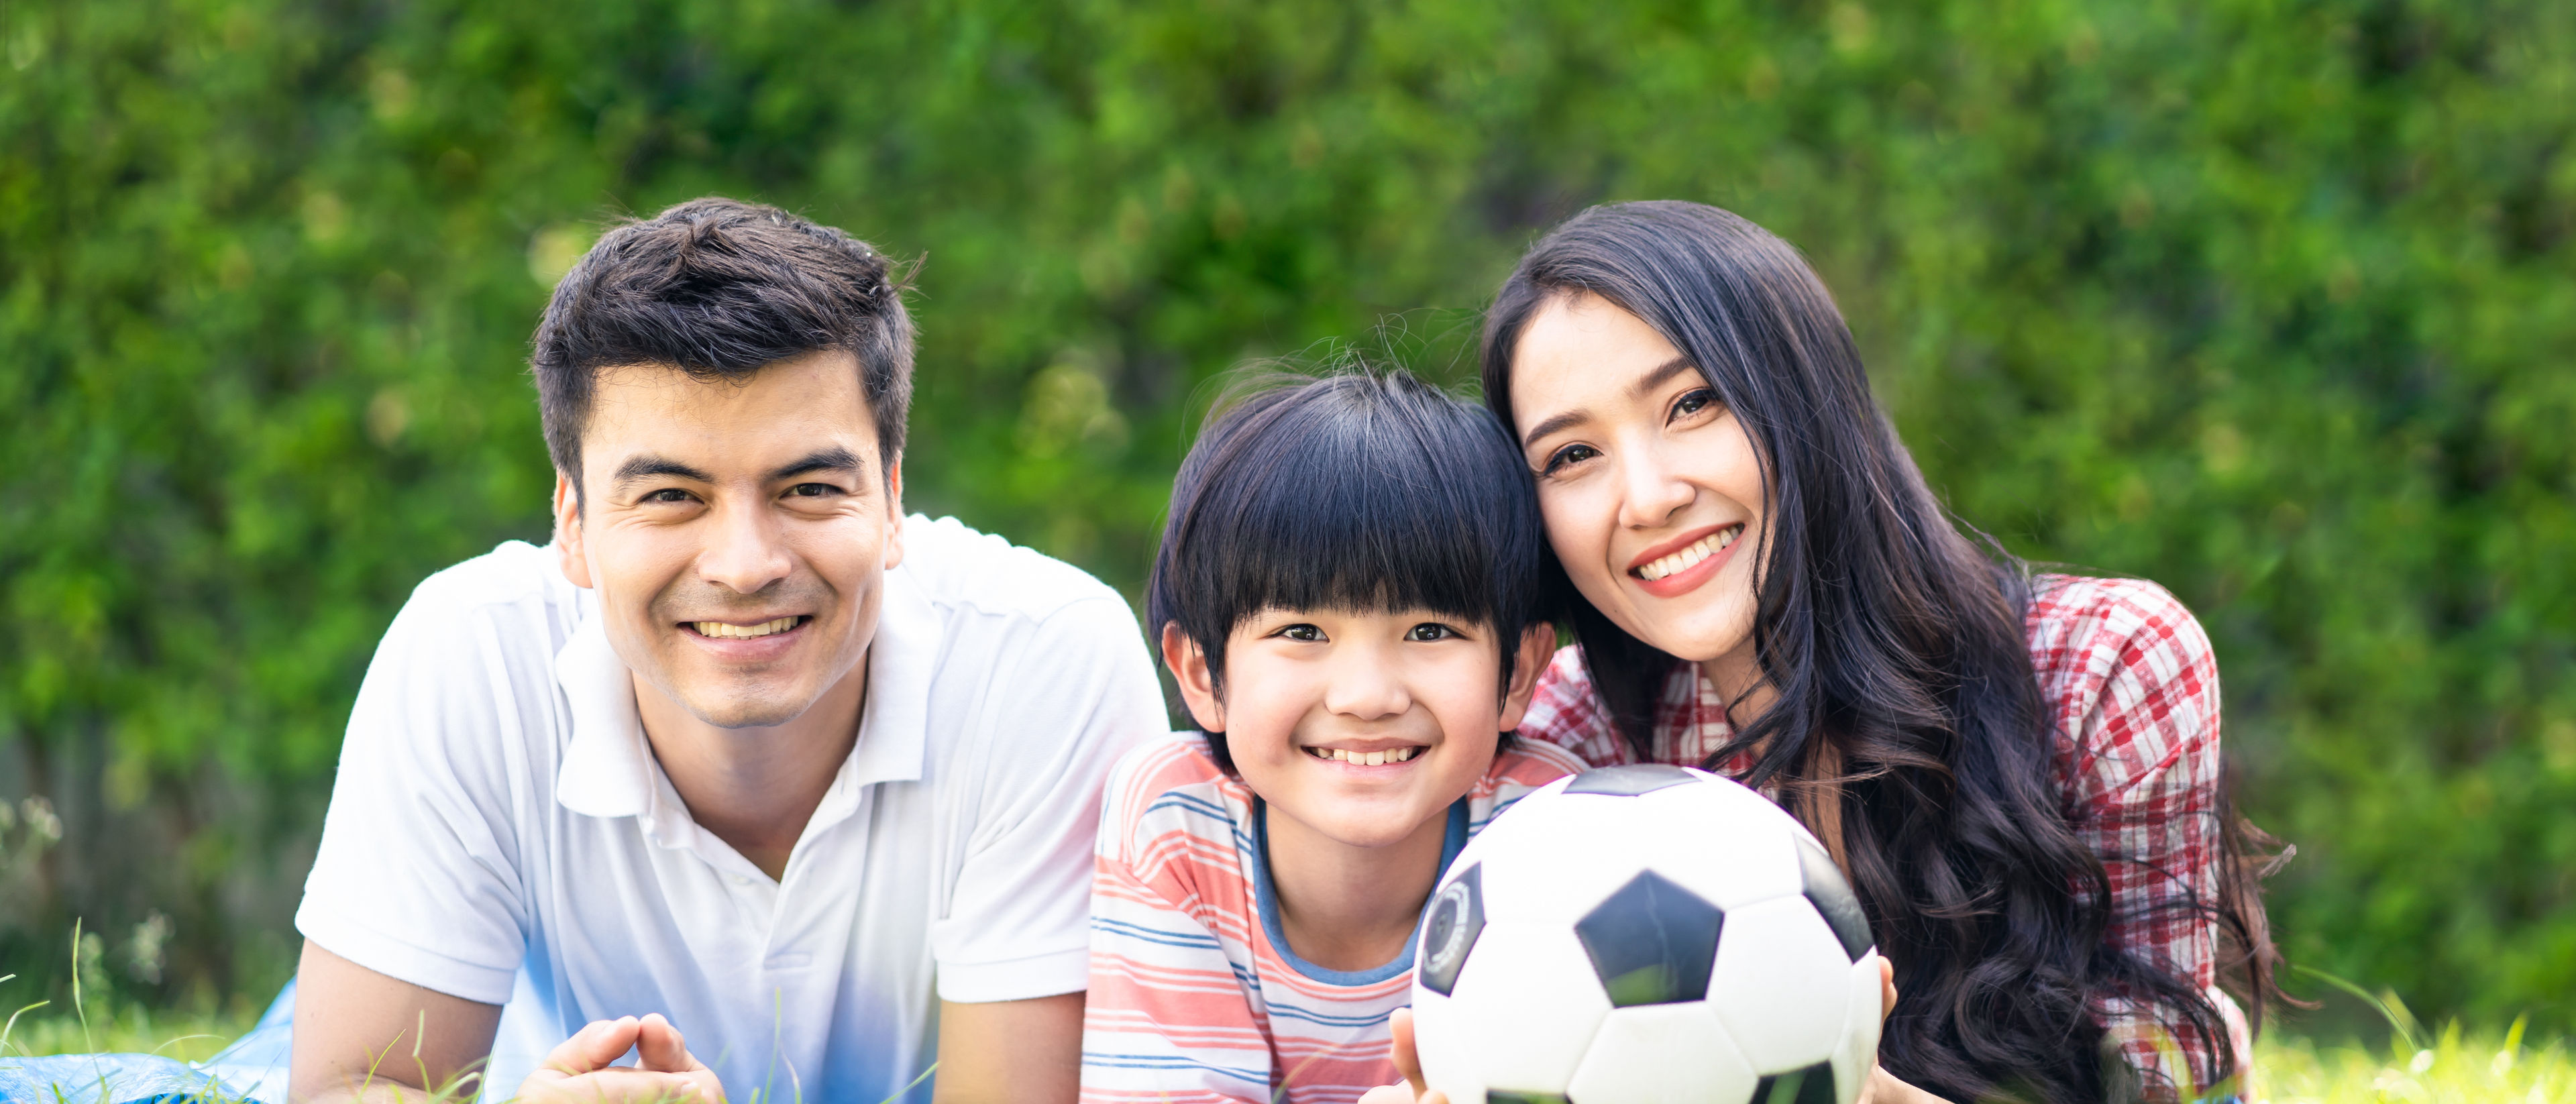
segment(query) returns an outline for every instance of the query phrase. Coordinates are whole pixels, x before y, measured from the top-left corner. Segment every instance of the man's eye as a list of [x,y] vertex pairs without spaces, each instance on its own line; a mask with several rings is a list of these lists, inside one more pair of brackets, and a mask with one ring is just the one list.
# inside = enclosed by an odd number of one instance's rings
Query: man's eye
[[1581,463],[1600,455],[1597,449],[1585,444],[1570,444],[1551,454],[1542,470],[1541,474],[1550,474],[1572,465]]
[[829,484],[817,483],[804,483],[792,487],[788,492],[791,496],[815,498],[836,496],[842,493],[840,488]]
[[1460,635],[1454,628],[1438,623],[1421,623],[1411,628],[1405,637],[1406,641],[1421,642],[1433,642],[1455,638]]
[[1719,404],[1719,398],[1712,389],[1701,388],[1688,392],[1675,401],[1672,417],[1676,420],[1694,415]]
[[1320,629],[1313,625],[1300,623],[1288,626],[1277,631],[1274,635],[1292,640],[1304,642],[1322,642],[1325,638]]
[[663,504],[686,503],[690,498],[688,492],[677,488],[665,488],[648,493],[643,497],[642,502]]

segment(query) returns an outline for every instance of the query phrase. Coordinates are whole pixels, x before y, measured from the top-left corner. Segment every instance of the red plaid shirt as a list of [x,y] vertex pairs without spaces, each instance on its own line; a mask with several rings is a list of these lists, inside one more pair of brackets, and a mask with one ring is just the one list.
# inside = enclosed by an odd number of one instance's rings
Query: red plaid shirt
[[[2214,926],[2179,907],[2188,892],[2215,901],[2220,827],[2214,814],[2220,775],[2220,691],[2214,655],[2197,621],[2171,594],[2149,581],[2045,575],[2036,579],[2026,623],[2030,649],[2056,737],[2053,767],[2073,828],[2104,858],[2117,915],[2107,939],[2192,981],[2218,1001],[2242,1060],[2251,1050],[2241,1013],[2214,985]],[[1567,747],[1595,766],[1636,762],[1634,750],[1614,729],[1574,646],[1560,649],[1541,680],[1519,734]],[[2194,1037],[2115,996],[2100,1002],[2102,1022],[2151,1085],[2184,1083],[2208,1086],[2215,1055]],[[1677,669],[1657,709],[1653,760],[1695,766],[1734,736],[1718,691],[1693,665]],[[1723,769],[1738,774],[1751,764],[1741,756]]]

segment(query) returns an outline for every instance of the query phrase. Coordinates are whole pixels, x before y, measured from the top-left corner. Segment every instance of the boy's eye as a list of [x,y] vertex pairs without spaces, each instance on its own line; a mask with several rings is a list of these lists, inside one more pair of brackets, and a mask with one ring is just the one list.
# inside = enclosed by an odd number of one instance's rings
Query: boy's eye
[[1409,630],[1404,639],[1413,642],[1433,642],[1456,638],[1459,634],[1451,627],[1437,623],[1422,623],[1414,626]]
[[1540,474],[1551,474],[1571,465],[1581,463],[1600,455],[1597,449],[1585,444],[1570,444],[1558,450],[1547,458]]
[[1304,642],[1321,642],[1326,638],[1319,628],[1310,624],[1301,623],[1288,626],[1277,631],[1273,635],[1284,638]]

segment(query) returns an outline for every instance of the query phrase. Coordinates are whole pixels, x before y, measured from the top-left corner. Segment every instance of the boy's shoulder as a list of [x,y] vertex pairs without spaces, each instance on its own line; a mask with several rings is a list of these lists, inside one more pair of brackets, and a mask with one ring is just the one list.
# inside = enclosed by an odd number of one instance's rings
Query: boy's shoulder
[[1249,806],[1247,790],[1218,766],[1203,735],[1183,730],[1150,740],[1128,751],[1113,768],[1105,797],[1099,845],[1104,856],[1125,859],[1150,846],[1153,840],[1177,832],[1230,842]]

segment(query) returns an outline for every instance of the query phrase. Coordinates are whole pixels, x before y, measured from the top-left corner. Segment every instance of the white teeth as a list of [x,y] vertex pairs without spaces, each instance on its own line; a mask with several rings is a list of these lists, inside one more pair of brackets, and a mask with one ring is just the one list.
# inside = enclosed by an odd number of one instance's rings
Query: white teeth
[[1661,579],[1685,570],[1730,546],[1741,533],[1744,526],[1737,524],[1703,539],[1679,551],[1653,561],[1637,570],[1639,576],[1649,581]]
[[703,636],[721,639],[742,639],[755,638],[782,632],[795,627],[800,620],[799,616],[791,615],[753,625],[741,626],[715,621],[694,622],[693,627]]
[[1364,766],[1373,766],[1405,762],[1419,754],[1421,747],[1403,747],[1371,752],[1355,752],[1344,749],[1309,747],[1308,752],[1318,758]]

